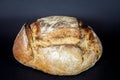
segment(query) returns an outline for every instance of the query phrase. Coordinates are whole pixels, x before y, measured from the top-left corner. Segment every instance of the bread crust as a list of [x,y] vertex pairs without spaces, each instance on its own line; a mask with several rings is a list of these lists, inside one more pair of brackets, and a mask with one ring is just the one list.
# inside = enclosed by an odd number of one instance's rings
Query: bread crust
[[[51,17],[47,17],[39,19],[35,22],[34,22],[29,26],[30,25],[26,26],[24,24],[21,30],[18,34],[14,42],[13,48],[13,52],[15,59],[24,65],[28,66],[33,68],[44,72],[47,73],[55,75],[75,75],[80,73],[88,69],[94,65],[100,58],[102,54],[102,47],[101,43],[99,39],[93,30],[90,26],[88,26],[85,28],[83,28],[82,23],[82,22],[77,20],[76,18],[64,16],[49,16]],[[60,25],[60,23],[58,26],[59,21],[62,22],[63,20],[64,24]],[[46,23],[43,27],[43,20],[45,20]],[[49,29],[49,25],[53,29],[51,30],[49,30]],[[53,24],[54,22],[55,21],[56,27],[55,25],[51,26]],[[58,22],[56,22],[55,20],[56,18]],[[45,26],[46,25],[47,25],[47,27]],[[42,25],[41,23],[42,21]]]
[[[16,60],[17,60],[21,63],[25,64],[33,59],[33,56],[31,55],[33,55],[31,47],[29,44],[29,40],[27,34],[26,36],[26,31],[25,26],[24,24],[17,36],[14,42],[13,51],[14,56]],[[30,35],[30,34],[29,33],[29,35]]]

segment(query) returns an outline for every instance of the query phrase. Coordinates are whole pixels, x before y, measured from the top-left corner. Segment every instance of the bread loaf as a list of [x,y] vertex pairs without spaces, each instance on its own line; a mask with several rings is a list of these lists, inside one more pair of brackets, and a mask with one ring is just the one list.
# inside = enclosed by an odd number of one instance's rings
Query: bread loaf
[[26,66],[31,67],[38,70],[54,75],[61,75],[59,76],[66,75],[75,75],[80,73],[88,69],[94,65],[99,59],[101,57],[102,51],[102,47],[101,43],[99,39],[93,30],[90,26],[83,26],[81,21],[74,17],[62,16],[49,16],[47,17],[41,18],[34,22],[29,25],[23,25],[14,42],[13,49],[13,54],[16,60],[22,64]]

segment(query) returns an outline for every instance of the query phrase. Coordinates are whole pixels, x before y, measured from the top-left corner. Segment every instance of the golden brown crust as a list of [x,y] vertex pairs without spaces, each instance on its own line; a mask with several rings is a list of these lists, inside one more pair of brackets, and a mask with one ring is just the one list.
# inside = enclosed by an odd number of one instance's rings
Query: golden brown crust
[[79,66],[82,62],[81,54],[82,54],[80,49],[79,48],[72,45],[63,45],[59,46],[52,46],[44,48],[37,48],[37,53],[39,53],[39,58],[37,54],[36,55],[37,57],[31,62],[30,63],[33,68],[44,71],[44,72],[56,75],[70,75],[78,73],[80,68]]
[[93,29],[89,26],[85,28],[82,28],[81,30],[81,34],[80,38],[81,40],[79,44],[78,42],[78,46],[80,46],[84,53],[82,56],[83,60],[82,67],[81,73],[82,72],[88,69],[94,65],[99,59],[101,57],[102,51],[102,47],[101,43],[99,39],[95,33],[94,31],[93,33]]
[[31,24],[29,28],[29,26],[25,27],[23,25],[23,27],[17,36],[14,43],[13,49],[13,53],[16,59],[17,60],[21,63],[25,65],[42,71],[50,74],[57,75],[75,75],[80,73],[88,69],[94,65],[99,59],[102,53],[102,47],[101,43],[99,39],[91,27],[89,26],[85,28],[82,27],[82,22],[72,17],[60,16],[50,16],[52,17],[48,17],[42,18]]
[[57,29],[53,31],[48,34],[46,34],[42,37],[45,38],[59,38],[70,37],[74,37],[79,38],[80,34],[80,31],[78,29],[74,28],[59,28],[61,29]]
[[29,43],[28,36],[27,38],[25,27],[23,26],[21,30],[17,36],[14,42],[13,51],[14,57],[20,62],[24,64],[25,64],[31,60],[33,59],[32,53],[33,54],[30,46]]

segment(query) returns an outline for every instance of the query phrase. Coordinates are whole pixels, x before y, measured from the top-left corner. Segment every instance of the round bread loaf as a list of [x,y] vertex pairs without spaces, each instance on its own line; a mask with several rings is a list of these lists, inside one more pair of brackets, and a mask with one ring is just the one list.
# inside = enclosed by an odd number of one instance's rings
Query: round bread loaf
[[47,73],[55,75],[75,75],[80,73],[88,69],[94,65],[99,59],[102,53],[102,47],[101,43],[99,39],[93,30],[90,26],[83,26],[81,21],[74,17],[62,16],[48,16],[50,17],[46,17],[38,19],[37,21],[32,23],[29,25],[24,25],[18,34],[14,42],[13,49],[13,53],[16,60],[24,65],[28,66],[33,68],[44,72]]

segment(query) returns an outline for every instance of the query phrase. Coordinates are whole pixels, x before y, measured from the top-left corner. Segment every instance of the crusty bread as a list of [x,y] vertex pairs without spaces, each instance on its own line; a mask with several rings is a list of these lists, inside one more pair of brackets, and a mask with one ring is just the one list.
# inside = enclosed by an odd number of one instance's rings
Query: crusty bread
[[94,65],[99,59],[102,53],[102,47],[101,43],[99,39],[91,27],[87,26],[86,29],[84,26],[83,28],[82,22],[73,17],[63,16],[51,16],[47,17],[41,18],[31,24],[26,26],[24,25],[18,34],[14,42],[13,48],[13,52],[15,59],[24,65],[31,67],[44,72],[47,73],[55,75],[75,75],[80,73],[88,69]]

